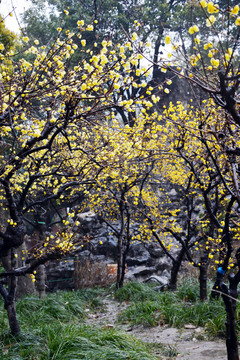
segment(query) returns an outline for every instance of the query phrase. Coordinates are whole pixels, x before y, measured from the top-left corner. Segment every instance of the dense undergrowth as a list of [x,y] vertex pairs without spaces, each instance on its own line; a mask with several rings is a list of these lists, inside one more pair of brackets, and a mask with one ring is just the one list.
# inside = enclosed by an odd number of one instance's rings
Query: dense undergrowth
[[[141,283],[129,283],[115,293],[115,298],[120,302],[125,301],[129,302],[129,306],[122,313],[119,317],[119,322],[128,322],[134,325],[141,324],[145,326],[154,326],[164,324],[168,324],[174,327],[180,328],[187,324],[204,327],[210,337],[220,337],[225,336],[225,327],[226,315],[223,302],[221,298],[217,300],[210,300],[203,302],[199,301],[199,284],[197,280],[191,278],[182,281],[176,292],[156,292],[153,288],[157,285],[149,285]],[[240,307],[238,304],[237,313],[237,319],[240,312]],[[212,285],[209,282],[209,293]],[[238,326],[238,331],[240,336],[240,326]]]
[[73,292],[59,292],[47,295],[46,299],[40,299],[34,296],[27,297],[17,302],[17,311],[22,333],[17,339],[9,335],[6,315],[3,311],[3,303],[1,307],[0,319],[2,319],[1,346],[1,350],[0,359],[13,360],[45,360],[49,359],[54,360],[117,360],[141,360],[156,359],[153,355],[150,347],[122,332],[116,331],[112,329],[99,328],[92,326],[87,326],[84,321],[88,311],[101,311],[101,296],[104,290],[98,289],[86,289]]
[[[34,296],[29,296],[18,301],[17,306],[17,312],[22,331],[20,337],[14,338],[9,335],[7,318],[2,303],[0,313],[1,329],[1,350],[0,359],[13,360],[45,360],[49,359],[60,360],[135,360],[153,360],[160,359],[156,355],[161,350],[164,355],[164,349],[157,349],[153,346],[146,345],[121,331],[94,326],[86,325],[85,320],[88,312],[103,311],[102,299],[110,293],[114,295],[115,301],[128,302],[128,307],[119,315],[119,324],[128,323],[132,325],[141,324],[145,326],[152,326],[164,324],[180,328],[189,323],[204,327],[209,336],[223,336],[225,332],[225,311],[221,299],[212,301],[200,302],[198,294],[199,290],[197,281],[190,279],[183,281],[176,292],[155,292],[153,284],[129,283],[122,288],[116,291],[112,289],[84,289],[73,292],[60,292],[48,294],[46,299],[40,299]],[[240,313],[240,306],[236,311]]]

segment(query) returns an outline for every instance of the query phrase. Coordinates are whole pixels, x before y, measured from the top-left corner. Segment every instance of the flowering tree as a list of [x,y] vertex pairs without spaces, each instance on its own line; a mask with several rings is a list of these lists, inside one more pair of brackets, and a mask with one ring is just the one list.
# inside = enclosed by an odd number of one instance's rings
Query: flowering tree
[[100,146],[104,141],[106,145],[101,152],[101,156],[104,160],[105,166],[99,175],[93,187],[86,196],[85,201],[83,201],[82,206],[86,206],[98,214],[102,220],[110,227],[117,241],[118,268],[117,281],[117,287],[122,287],[124,280],[124,276],[126,268],[126,258],[132,242],[138,239],[142,240],[146,240],[140,226],[142,219],[140,210],[141,206],[140,199],[142,193],[151,179],[152,172],[159,157],[159,153],[164,145],[160,143],[158,138],[154,138],[146,127],[146,119],[149,119],[145,112],[145,105],[149,106],[150,102],[144,100],[142,104],[142,108],[132,128],[128,125],[124,126],[115,121],[111,129],[105,127],[98,130],[95,140]]
[[[199,34],[199,25],[194,24],[188,29],[194,43],[193,51],[190,55],[183,51],[181,44],[174,44],[170,37],[165,39],[168,43],[172,43],[175,52],[172,54],[175,61],[171,64],[166,62],[162,63],[162,67],[169,70],[176,75],[184,77],[194,86],[199,86],[212,100],[207,114],[203,112],[200,106],[200,120],[198,129],[193,125],[206,155],[197,165],[198,155],[196,151],[195,158],[189,157],[190,153],[185,145],[185,138],[179,142],[180,146],[179,153],[193,173],[205,203],[205,208],[210,223],[218,233],[219,243],[227,250],[222,252],[221,266],[218,267],[215,290],[222,292],[227,312],[227,341],[228,359],[238,359],[237,339],[235,329],[236,288],[239,281],[239,271],[235,274],[230,275],[229,287],[223,281],[225,274],[231,267],[232,260],[238,268],[239,262],[238,250],[234,253],[233,241],[238,240],[238,225],[239,214],[237,210],[239,203],[239,176],[238,167],[239,145],[239,106],[238,102],[239,92],[239,67],[238,63],[239,53],[240,18],[238,5],[228,3],[228,7],[220,6],[219,4],[202,0],[199,4],[206,19],[206,26],[209,30],[207,43]],[[171,67],[174,63],[178,67]],[[213,256],[211,251],[208,256]]]
[[[17,278],[22,275],[30,274],[34,281],[34,272],[38,265],[75,249],[76,235],[69,221],[60,213],[59,208],[68,207],[81,202],[85,192],[89,190],[105,167],[104,148],[109,140],[103,132],[101,138],[106,140],[100,146],[96,142],[99,126],[111,124],[116,106],[130,112],[143,101],[138,98],[133,99],[129,102],[124,101],[118,89],[128,86],[131,81],[128,70],[135,58],[139,58],[139,54],[130,53],[128,59],[121,48],[114,51],[110,42],[103,41],[99,52],[88,54],[84,60],[85,41],[81,40],[81,49],[83,56],[80,63],[71,69],[68,64],[78,46],[73,42],[74,34],[69,31],[62,38],[62,30],[58,29],[61,39],[58,37],[50,49],[38,46],[38,39],[31,44],[26,36],[22,38],[24,51],[31,61],[23,58],[14,63],[14,54],[11,50],[6,53],[0,67],[1,87],[1,120],[0,127],[1,143],[0,198],[7,217],[6,224],[1,225],[0,238],[0,252],[5,271],[1,273],[0,291],[7,311],[12,334],[16,334],[20,331],[15,312],[15,294]],[[37,227],[44,221],[48,218],[48,232],[39,244],[23,255],[23,267],[18,268],[16,264],[16,251],[23,243],[27,233],[26,224]],[[57,221],[62,222],[58,233],[52,233],[51,225],[53,216],[46,216],[46,205],[57,217]],[[80,37],[82,32],[91,32],[93,27],[89,25],[84,26],[81,19],[78,23]],[[13,64],[12,71],[7,67],[5,59]],[[74,217],[74,212],[65,215]]]

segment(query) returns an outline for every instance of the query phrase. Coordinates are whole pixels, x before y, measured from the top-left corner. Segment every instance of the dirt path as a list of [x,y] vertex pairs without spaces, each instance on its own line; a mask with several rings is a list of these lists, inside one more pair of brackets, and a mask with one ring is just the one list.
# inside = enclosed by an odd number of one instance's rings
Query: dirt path
[[[117,315],[128,305],[124,304],[120,304],[108,298],[103,301],[104,305],[104,311],[89,315],[87,322],[93,324],[106,327],[120,329],[126,331],[133,336],[140,339],[145,342],[162,344],[166,346],[173,355],[174,353],[178,360],[227,360],[227,355],[225,342],[220,340],[212,341],[207,341],[203,329],[195,327],[191,325],[186,325],[184,329],[179,330],[174,328],[170,328],[166,326],[159,326],[151,328],[146,328],[139,326],[131,328],[130,326],[120,326],[117,322]],[[199,340],[200,338],[205,340]]]
[[176,350],[178,354],[177,359],[182,360],[205,360],[209,359],[214,360],[226,360],[227,358],[226,346],[224,342],[219,340],[215,341],[198,340],[197,337],[202,329],[197,328],[193,329],[186,329],[180,330],[173,328],[166,327],[162,327],[158,326],[150,329],[134,329],[132,333],[135,336],[140,338],[144,341],[148,342],[159,343],[169,346]]

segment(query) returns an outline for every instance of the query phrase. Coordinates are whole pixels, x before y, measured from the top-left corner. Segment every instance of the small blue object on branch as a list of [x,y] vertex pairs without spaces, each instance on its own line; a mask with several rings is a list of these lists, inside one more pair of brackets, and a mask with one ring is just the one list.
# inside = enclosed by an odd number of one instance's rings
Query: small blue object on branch
[[220,266],[217,270],[217,272],[223,275],[225,275],[226,271],[227,270],[225,270],[221,267]]

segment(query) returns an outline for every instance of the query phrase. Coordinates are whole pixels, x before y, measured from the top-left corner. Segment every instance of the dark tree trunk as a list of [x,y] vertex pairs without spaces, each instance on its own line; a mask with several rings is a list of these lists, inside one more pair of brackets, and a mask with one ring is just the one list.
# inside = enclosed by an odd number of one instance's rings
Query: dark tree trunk
[[117,282],[116,286],[117,288],[121,288],[123,286],[124,280],[125,275],[126,263],[124,260],[123,258],[120,267],[118,262],[118,271]]
[[238,341],[236,331],[236,304],[238,296],[238,285],[240,281],[240,247],[236,253],[236,257],[238,268],[238,272],[235,274],[230,274],[228,278],[229,278],[229,287],[222,281],[220,284],[220,290],[222,293],[222,297],[224,302],[227,315],[226,324],[226,344],[227,350],[228,360],[239,360],[238,345]]
[[[214,284],[212,289],[210,298],[213,299],[218,299],[220,296],[220,285],[223,279],[225,272],[226,271],[222,270],[223,271],[221,274],[218,270],[217,275],[217,276]],[[220,269],[222,269],[221,267]]]
[[200,283],[200,300],[203,301],[207,300],[207,267],[205,266],[200,266],[199,285]]
[[20,329],[17,318],[16,314],[15,301],[14,294],[14,286],[16,287],[14,283],[17,280],[14,280],[9,290],[9,292],[1,282],[0,285],[0,292],[4,300],[4,307],[7,312],[9,325],[11,332],[11,334],[15,336],[19,334],[20,333]]
[[173,267],[172,265],[170,280],[168,286],[168,290],[175,291],[177,287],[177,283],[179,271],[185,254],[185,250],[186,249],[182,248],[179,253],[176,259],[173,263]]
[[[5,287],[4,282],[0,282],[0,292],[3,298],[4,302],[4,307],[7,312],[8,316],[9,325],[11,332],[11,334],[15,336],[19,334],[20,332],[20,326],[19,326],[16,314],[15,299],[17,283],[17,279],[16,276],[9,276],[8,283],[8,289]],[[16,260],[15,255],[13,249],[10,252],[10,261],[5,261],[5,265],[11,269],[15,269],[16,265]]]
[[20,333],[20,329],[17,318],[16,313],[15,300],[13,300],[6,303],[5,304],[5,308],[7,311],[9,324],[11,332],[11,334],[15,336],[19,334]]
[[126,269],[126,259],[128,251],[129,251],[130,241],[127,241],[127,244],[123,243],[123,241],[122,240],[121,250],[119,246],[119,250],[118,266],[117,273],[117,282],[116,286],[117,288],[121,288],[123,286],[125,277]]
[[124,280],[122,276],[123,270],[123,263],[121,258],[121,260],[119,259],[118,263],[117,276],[117,280],[116,287],[117,289],[122,287],[123,286],[123,282]]
[[118,249],[118,258],[117,265],[118,263],[117,272],[117,278],[116,287],[117,289],[122,287],[123,286],[123,282],[124,280],[122,276],[124,269],[123,270],[124,264],[124,256],[123,245],[123,241],[122,236],[119,236],[118,241],[117,247]]
[[207,278],[208,260],[208,252],[204,252],[201,258],[201,264],[199,267],[200,274],[199,275],[200,294],[200,300],[203,301],[207,300]]
[[239,360],[238,345],[238,341],[236,331],[236,301],[233,297],[231,286],[231,281],[230,283],[230,289],[223,283],[221,286],[221,290],[223,293],[222,297],[223,297],[224,302],[227,315],[226,324],[226,335],[227,359],[230,360]]
[[122,265],[120,277],[119,287],[122,287],[124,282],[125,275],[126,269],[126,256],[124,252],[122,259]]

